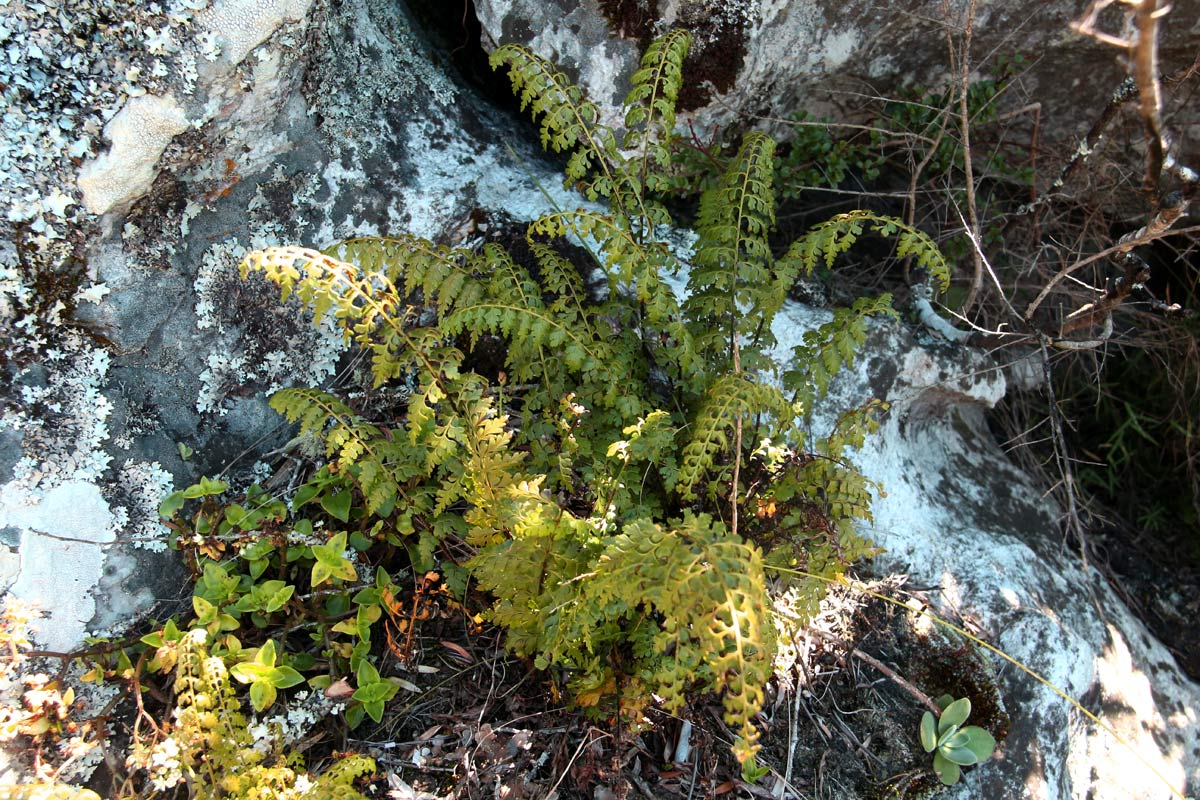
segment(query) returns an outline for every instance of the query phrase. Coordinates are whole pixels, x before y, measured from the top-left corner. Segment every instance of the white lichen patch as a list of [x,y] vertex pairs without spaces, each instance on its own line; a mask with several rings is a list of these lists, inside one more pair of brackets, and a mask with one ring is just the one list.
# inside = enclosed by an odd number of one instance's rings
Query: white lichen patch
[[506,148],[480,145],[464,137],[444,139],[436,122],[426,119],[408,124],[406,147],[412,155],[415,172],[404,192],[404,216],[395,219],[399,228],[415,235],[435,239],[445,234],[449,223],[469,211],[472,192],[479,207],[500,209],[515,221],[530,221],[557,208],[568,208],[590,205],[578,195],[564,190],[561,175],[546,169],[542,163],[530,154],[515,156]]
[[63,234],[66,225],[79,223],[86,216],[73,187],[78,162],[103,146],[103,129],[126,100],[178,90],[186,93],[192,89],[184,79],[172,83],[167,76],[181,76],[195,56],[194,46],[187,44],[195,10],[207,4],[198,0],[168,0],[152,3],[130,3],[119,0],[52,0],[48,1],[10,0],[0,15],[0,83],[4,113],[0,128],[0,204],[3,220],[28,222],[31,229],[50,240]]
[[45,616],[35,627],[35,640],[50,650],[68,651],[82,641],[88,623],[96,613],[96,600],[92,592],[102,576],[104,559],[103,546],[114,539],[113,517],[96,483],[80,480],[68,480],[41,494],[30,493],[21,482],[13,481],[0,487],[0,527],[13,527],[21,532],[19,551],[21,562],[19,577],[8,590],[10,595],[40,608]]
[[45,490],[66,481],[86,481],[99,479],[110,461],[101,446],[108,436],[107,420],[113,406],[100,390],[109,367],[110,357],[106,351],[83,340],[78,334],[69,334],[63,349],[48,350],[44,364],[49,367],[48,376],[40,385],[31,383],[22,387],[23,407],[7,409],[0,418],[0,425],[21,432],[23,440],[24,455],[14,467],[14,479],[32,491]]
[[112,145],[108,151],[84,165],[79,174],[78,183],[87,210],[98,215],[114,210],[124,210],[148,191],[156,175],[155,167],[166,148],[175,136],[187,130],[190,124],[184,109],[173,96],[144,95],[128,101],[106,126],[103,132]]
[[231,65],[240,64],[252,50],[267,39],[286,22],[304,20],[313,0],[216,0],[211,7],[197,15],[197,23],[202,29],[200,37],[205,58],[211,62],[223,56]]
[[380,110],[402,107],[412,97],[424,95],[440,106],[449,108],[456,100],[457,91],[443,70],[437,67],[410,30],[401,10],[389,0],[347,0],[330,20],[318,30],[319,46],[314,52],[310,81],[321,88],[313,108],[325,117],[324,129],[334,133],[328,143],[336,152],[346,148],[357,149],[364,153],[373,152],[390,139],[389,114]]
[[121,537],[136,547],[155,552],[161,552],[167,550],[167,537],[169,532],[159,516],[158,509],[163,499],[173,491],[173,477],[156,462],[146,462],[129,460],[121,467],[116,483],[116,495],[121,504],[113,503],[113,514],[116,527],[123,532]]
[[287,385],[319,385],[333,373],[346,344],[330,314],[314,326],[296,303],[279,304],[277,291],[261,280],[243,281],[237,268],[248,251],[282,244],[286,240],[277,226],[263,225],[247,247],[231,239],[215,244],[204,253],[195,282],[197,328],[237,339],[235,348],[216,348],[207,355],[196,403],[197,412],[224,415],[229,411],[225,401],[233,390],[252,385],[259,394],[267,395]]

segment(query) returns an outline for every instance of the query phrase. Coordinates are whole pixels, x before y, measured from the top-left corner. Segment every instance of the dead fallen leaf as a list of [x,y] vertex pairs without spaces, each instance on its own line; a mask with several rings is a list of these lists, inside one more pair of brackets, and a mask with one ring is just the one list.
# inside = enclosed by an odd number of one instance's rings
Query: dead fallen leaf
[[458,660],[466,664],[471,664],[475,661],[472,655],[463,647],[453,642],[447,641],[441,641],[441,644]]

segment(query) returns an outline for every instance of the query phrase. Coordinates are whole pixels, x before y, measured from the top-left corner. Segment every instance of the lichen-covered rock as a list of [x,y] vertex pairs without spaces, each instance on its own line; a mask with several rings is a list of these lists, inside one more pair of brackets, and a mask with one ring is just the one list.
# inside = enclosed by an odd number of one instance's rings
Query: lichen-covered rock
[[[317,324],[262,281],[242,281],[236,267],[247,250],[284,242],[321,246],[352,235],[407,231],[444,238],[478,205],[528,220],[547,207],[536,185],[557,185],[530,145],[518,145],[518,160],[505,147],[521,138],[443,70],[402,6],[387,0],[275,0],[175,0],[154,4],[89,0],[70,4],[12,2],[0,14],[0,42],[9,49],[0,69],[6,83],[0,190],[0,333],[5,333],[0,460],[0,588],[45,607],[36,638],[49,649],[64,650],[177,592],[186,584],[168,553],[156,505],[173,487],[223,471],[241,481],[266,472],[257,457],[286,440],[285,428],[265,400],[277,387],[326,383],[339,366],[345,344],[327,319]],[[72,499],[87,488],[106,538],[62,535],[77,519]],[[48,547],[72,570],[30,565]],[[195,453],[184,460],[180,443]]]
[[[1055,693],[1009,663],[993,658],[1012,725],[998,757],[975,769],[949,797],[1100,798],[1170,798],[1171,786],[1185,794],[1200,785],[1200,687],[1183,673],[1168,650],[1136,619],[1100,573],[1082,568],[1077,554],[1065,552],[1056,514],[1041,489],[999,449],[987,428],[983,413],[1005,395],[1007,379],[1001,368],[979,354],[916,338],[902,324],[877,325],[859,357],[855,374],[840,377],[831,408],[846,407],[872,394],[892,403],[886,423],[854,460],[887,491],[873,506],[872,538],[885,551],[875,560],[874,569],[908,574],[911,585],[933,587],[929,595],[941,611],[1034,670],[1101,717],[1129,746],[1097,727]],[[806,312],[794,308],[799,324],[780,326],[781,348],[796,343]]]
[[[478,0],[475,4],[488,47],[511,42],[526,44],[555,61],[589,91],[610,124],[619,121],[618,111],[641,53],[650,39],[670,28],[685,27],[693,32],[693,50],[685,66],[681,108],[694,112],[686,118],[700,134],[752,126],[786,138],[790,133],[781,118],[797,110],[839,118],[871,99],[894,97],[907,86],[942,87],[951,77],[948,35],[959,48],[968,3],[929,0],[897,6],[862,0],[810,3],[775,0],[603,0],[591,3],[530,0]],[[974,64],[993,65],[997,56],[1028,59],[1020,84],[1010,95],[1033,98],[1039,104],[1042,144],[1070,142],[1095,120],[1125,75],[1120,52],[1073,33],[1068,25],[1079,18],[1086,3],[1029,1],[1017,3],[980,0],[975,6],[971,51]],[[1173,4],[1162,25],[1160,56],[1164,73],[1189,66],[1194,60],[1200,1],[1182,0]],[[1200,114],[1183,99],[1173,111],[1172,123],[1182,129],[1200,122]],[[1103,21],[1120,34],[1120,14],[1114,9]]]
[[[517,130],[444,72],[401,5],[389,0],[164,0],[155,4],[126,0],[12,0],[0,10],[0,76],[4,105],[0,151],[0,340],[4,340],[0,417],[0,588],[45,605],[39,643],[64,650],[183,586],[170,558],[138,548],[164,544],[155,507],[173,486],[222,471],[246,479],[285,433],[264,397],[279,385],[323,383],[342,365],[342,341],[325,321],[316,326],[261,282],[243,282],[234,271],[245,250],[282,242],[321,246],[350,235],[406,231],[447,240],[476,207],[528,220],[553,204],[575,204]],[[1053,515],[1035,490],[988,441],[978,411],[1002,395],[1005,382],[989,363],[919,342],[898,325],[881,329],[839,395],[845,403],[876,394],[895,403],[888,425],[860,456],[863,468],[890,492],[876,507],[875,539],[889,551],[878,562],[942,586],[946,603],[977,619],[982,631],[1071,693],[1096,703],[1171,781],[1196,780],[1197,689],[1101,583],[1058,552]],[[480,3],[482,18],[494,35],[539,40],[539,50],[570,65],[573,33],[617,29],[622,33],[573,56],[579,69],[602,63],[589,80],[595,97],[617,103],[639,44],[660,20],[697,29],[701,49],[728,59],[705,76],[725,101],[744,80],[748,98],[772,96],[767,73],[786,63],[751,41],[815,11],[801,3],[602,3],[618,21],[588,22],[587,4],[564,4],[558,17],[529,30],[496,3]],[[975,796],[1086,797],[1158,797],[1158,785],[1046,691],[1010,670],[1002,678],[1015,728],[1001,758],[978,769],[967,785]],[[810,40],[782,39],[808,64],[841,69],[883,46],[868,36],[883,23],[864,13],[852,35],[822,33],[809,19]],[[794,337],[820,314],[793,304],[779,316]],[[1002,24],[1004,11],[993,9],[981,29]]]

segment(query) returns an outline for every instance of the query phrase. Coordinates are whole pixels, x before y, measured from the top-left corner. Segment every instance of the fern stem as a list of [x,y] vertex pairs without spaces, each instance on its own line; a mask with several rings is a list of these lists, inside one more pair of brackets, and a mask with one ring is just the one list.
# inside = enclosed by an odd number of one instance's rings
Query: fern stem
[[[731,532],[734,537],[738,537],[738,503],[740,472],[740,466],[742,451],[742,411],[739,407],[735,423],[735,436],[734,459],[731,494],[730,500],[731,506]],[[740,376],[742,372],[740,358],[740,353],[736,328],[735,327],[732,337],[732,355],[735,374]]]

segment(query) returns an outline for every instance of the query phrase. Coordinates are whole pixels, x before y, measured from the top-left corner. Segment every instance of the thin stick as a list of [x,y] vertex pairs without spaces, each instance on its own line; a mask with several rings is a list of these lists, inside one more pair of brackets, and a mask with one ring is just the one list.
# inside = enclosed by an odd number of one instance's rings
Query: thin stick
[[[973,241],[978,241],[980,228],[976,201],[970,139],[970,117],[968,104],[970,76],[970,49],[976,5],[976,0],[971,0],[968,9],[960,59],[960,76],[959,105],[965,188],[968,217],[970,224],[968,232]],[[973,263],[973,270],[971,283],[960,310],[962,314],[966,315],[975,303],[983,282],[983,262],[980,250],[976,246],[972,249]]]
[[921,703],[931,710],[935,716],[940,717],[942,710],[930,697],[886,665],[868,654],[856,648],[852,651],[852,655],[869,664],[887,677]]
[[1184,235],[1200,232],[1200,225],[1171,230],[1170,225],[1179,219],[1179,215],[1168,216],[1163,213],[1169,210],[1164,209],[1149,224],[1127,236],[1121,238],[1116,244],[1065,267],[1046,283],[1035,298],[1025,310],[1025,319],[1030,321],[1041,304],[1057,284],[1071,274],[1088,265],[1113,255],[1128,253],[1132,249],[1168,235]]

